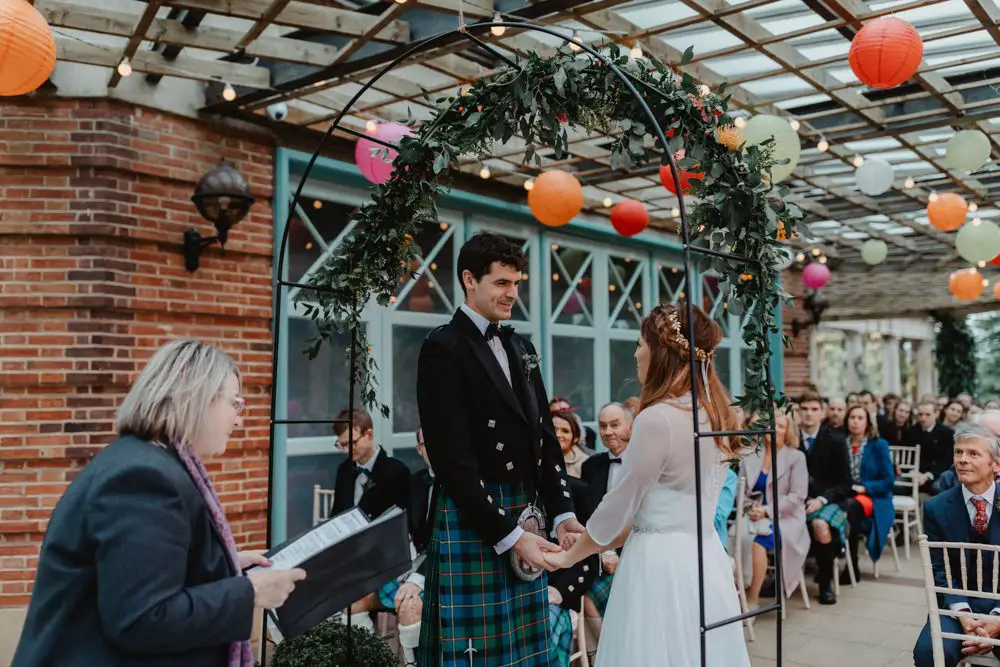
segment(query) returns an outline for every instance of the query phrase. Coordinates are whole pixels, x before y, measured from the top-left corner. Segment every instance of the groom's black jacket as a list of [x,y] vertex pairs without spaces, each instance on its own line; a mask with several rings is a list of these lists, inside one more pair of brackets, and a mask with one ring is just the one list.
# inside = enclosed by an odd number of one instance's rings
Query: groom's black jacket
[[462,524],[477,531],[489,546],[498,543],[516,527],[517,515],[500,511],[498,500],[484,487],[484,483],[525,484],[533,500],[535,492],[547,516],[548,527],[557,515],[573,511],[562,455],[552,427],[547,398],[538,367],[526,373],[524,355],[536,355],[533,345],[507,328],[501,335],[509,364],[512,383],[508,382],[492,350],[472,320],[459,309],[450,323],[431,331],[421,348],[418,365],[417,396],[419,413],[428,455],[443,492],[454,501]]

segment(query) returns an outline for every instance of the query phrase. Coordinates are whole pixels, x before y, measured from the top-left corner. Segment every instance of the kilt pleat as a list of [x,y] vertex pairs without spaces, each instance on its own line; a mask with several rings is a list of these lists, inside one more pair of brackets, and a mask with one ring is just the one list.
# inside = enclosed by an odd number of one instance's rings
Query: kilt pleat
[[573,645],[573,630],[571,612],[555,604],[549,604],[549,624],[551,635],[551,654],[553,667],[570,667]]
[[[510,554],[496,555],[492,545],[486,544],[475,530],[460,518],[457,508],[443,489],[438,498],[432,535],[428,545],[424,600],[418,661],[421,667],[550,667],[547,579],[544,575],[532,582],[523,582],[514,575],[508,561]],[[505,512],[518,515],[531,500],[523,489],[504,485],[486,485],[487,491]]]
[[602,618],[605,613],[610,595],[614,575],[610,574],[601,574],[595,580],[587,594],[587,595],[594,603]]
[[810,514],[806,517],[807,525],[811,523],[814,519],[819,519],[827,523],[837,536],[842,546],[847,546],[847,529],[848,519],[846,511],[841,507],[835,503],[827,503],[820,509]]

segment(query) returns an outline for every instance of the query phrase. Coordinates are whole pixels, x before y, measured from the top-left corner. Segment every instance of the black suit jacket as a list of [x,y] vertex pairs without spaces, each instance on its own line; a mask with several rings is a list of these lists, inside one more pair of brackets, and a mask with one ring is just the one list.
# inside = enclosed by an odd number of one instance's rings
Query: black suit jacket
[[253,586],[246,577],[237,576],[201,495],[174,451],[129,436],[118,439],[98,454],[71,483],[52,513],[41,550],[33,593],[21,637],[12,662],[12,667],[226,667],[229,643],[250,638],[254,606]]
[[435,478],[425,469],[412,474],[410,478],[410,499],[409,528],[414,547],[418,553],[424,553],[430,538],[433,526],[433,510],[437,495],[434,491]]
[[[373,464],[369,483],[356,506],[371,518],[377,517],[394,505],[408,511],[410,505],[409,486],[410,471],[403,462],[389,456],[381,447]],[[355,483],[359,472],[352,460],[348,459],[341,463],[337,470],[334,500],[332,511],[335,516],[355,506],[354,499]]]
[[611,465],[609,452],[604,451],[590,457],[583,462],[581,469],[581,480],[585,483],[587,491],[587,505],[584,513],[578,512],[579,518],[584,523],[589,520],[590,515],[603,499],[606,494]]
[[[579,612],[584,594],[589,591],[599,573],[600,555],[593,555],[570,567],[549,573],[548,578],[549,585],[559,591],[562,598],[561,607]],[[588,485],[579,479],[567,477],[572,498],[578,515],[585,515],[589,517],[593,510],[589,505],[589,494]]]
[[853,496],[847,440],[841,432],[826,425],[822,425],[811,448],[804,439],[800,446],[806,453],[809,476],[809,497],[814,498],[822,496],[829,502],[834,503]]
[[530,342],[509,331],[501,335],[510,368],[511,382],[506,379],[495,355],[472,320],[459,309],[450,323],[433,330],[422,345],[418,363],[417,400],[428,456],[443,491],[459,509],[458,519],[464,526],[477,531],[488,545],[496,544],[515,529],[517,517],[500,511],[484,484],[523,484],[532,496],[537,492],[549,522],[562,513],[573,511],[562,455],[552,425],[547,396],[537,367],[526,373],[524,356],[537,354]]
[[904,433],[903,442],[907,446],[920,445],[920,472],[931,473],[937,478],[954,464],[954,430],[937,422],[933,429],[929,432],[925,430],[918,424],[913,426]]

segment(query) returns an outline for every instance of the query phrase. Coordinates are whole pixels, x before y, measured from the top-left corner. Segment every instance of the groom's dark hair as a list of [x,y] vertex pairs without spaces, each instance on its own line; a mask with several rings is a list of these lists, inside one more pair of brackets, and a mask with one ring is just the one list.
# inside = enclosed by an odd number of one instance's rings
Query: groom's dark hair
[[490,271],[492,264],[496,262],[524,272],[527,265],[527,258],[519,244],[501,235],[490,232],[479,232],[473,236],[464,244],[460,250],[457,263],[457,276],[464,294],[466,290],[462,278],[464,271],[469,270],[477,282]]

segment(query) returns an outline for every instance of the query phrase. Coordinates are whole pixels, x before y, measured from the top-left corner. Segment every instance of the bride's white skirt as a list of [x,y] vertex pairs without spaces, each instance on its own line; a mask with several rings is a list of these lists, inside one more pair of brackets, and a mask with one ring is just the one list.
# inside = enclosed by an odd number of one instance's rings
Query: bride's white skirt
[[[596,667],[701,667],[699,626],[698,557],[696,536],[688,533],[637,533],[630,535],[615,575],[601,633],[596,663]],[[709,529],[704,542],[704,561],[706,620],[707,624],[740,615],[740,609],[730,561],[713,530]],[[749,667],[750,664],[741,622],[710,630],[706,635],[707,667]]]

